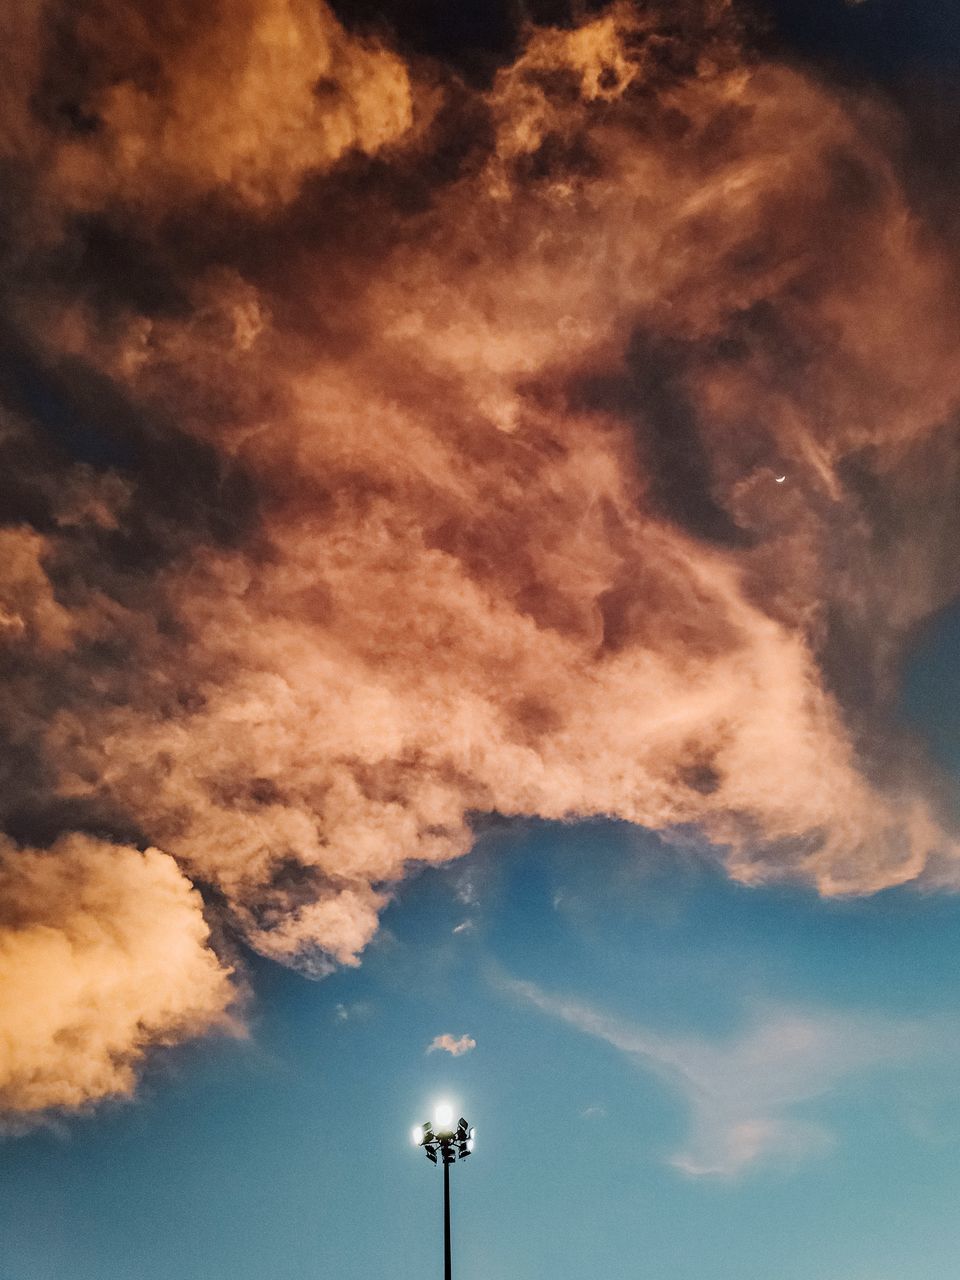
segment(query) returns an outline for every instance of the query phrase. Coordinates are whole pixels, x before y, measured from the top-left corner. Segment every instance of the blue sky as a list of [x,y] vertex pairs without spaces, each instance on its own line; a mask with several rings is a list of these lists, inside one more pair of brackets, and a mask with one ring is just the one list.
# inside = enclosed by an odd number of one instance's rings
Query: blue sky
[[[677,850],[622,824],[536,824],[492,830],[467,858],[403,884],[361,966],[315,982],[267,962],[249,960],[250,1038],[207,1041],[154,1060],[138,1099],[5,1143],[0,1220],[1,1280],[296,1280],[387,1275],[405,1280],[440,1274],[440,1174],[410,1146],[409,1130],[441,1096],[453,1100],[479,1129],[476,1155],[453,1170],[455,1274],[463,1280],[580,1280],[584,1277],[650,1275],[665,1280],[901,1280],[939,1280],[960,1266],[960,1054],[956,950],[960,899],[903,889],[854,900],[824,901],[808,891],[733,885],[697,848]],[[955,683],[956,612],[921,642],[905,678],[904,712],[920,721],[948,765],[958,748],[946,698],[933,696]],[[457,1058],[425,1048],[441,1033],[475,1038],[476,1047]]]

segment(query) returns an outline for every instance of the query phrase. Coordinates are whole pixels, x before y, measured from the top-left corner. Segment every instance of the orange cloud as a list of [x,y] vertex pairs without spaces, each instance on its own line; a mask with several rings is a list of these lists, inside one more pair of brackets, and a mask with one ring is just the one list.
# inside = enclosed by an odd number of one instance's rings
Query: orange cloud
[[455,1037],[447,1032],[435,1037],[428,1047],[426,1053],[442,1050],[454,1057],[461,1056],[476,1047],[476,1042],[473,1038],[466,1035]]
[[404,137],[413,125],[414,107],[410,79],[403,61],[374,41],[348,36],[327,6],[295,0],[233,0],[201,12],[188,5],[168,4],[160,11],[139,4],[94,6],[82,23],[73,24],[76,59],[85,59],[89,77],[79,82],[70,109],[90,126],[57,147],[50,180],[52,197],[83,209],[99,209],[109,200],[131,201],[147,208],[184,194],[221,191],[256,209],[293,199],[305,175],[326,170],[354,149],[371,155]]
[[62,50],[33,43],[32,150],[12,146],[22,199],[40,227],[11,268],[10,341],[18,343],[0,443],[17,479],[0,570],[0,639],[10,666],[0,720],[11,753],[1,818],[20,842],[46,846],[73,829],[113,833],[119,847],[156,845],[179,875],[214,887],[225,924],[261,953],[314,972],[357,962],[394,884],[416,867],[460,857],[472,846],[471,815],[608,816],[713,841],[731,874],[748,883],[796,876],[829,893],[866,892],[920,878],[955,881],[958,848],[930,796],[929,769],[898,737],[892,710],[898,656],[916,624],[956,595],[958,460],[946,427],[960,400],[954,252],[922,218],[903,178],[890,111],[750,52],[724,4],[689,4],[679,25],[621,3],[576,30],[530,29],[520,54],[481,91],[342,29],[327,10],[233,0],[214,15],[148,13],[131,1],[64,28],[89,55],[81,83]]
[[108,1096],[130,1095],[147,1048],[232,1026],[226,1010],[236,995],[228,970],[212,952],[199,896],[168,856],[153,849],[144,853],[73,834],[43,852],[4,845],[0,859],[0,1111],[28,1116],[53,1108],[76,1108]]

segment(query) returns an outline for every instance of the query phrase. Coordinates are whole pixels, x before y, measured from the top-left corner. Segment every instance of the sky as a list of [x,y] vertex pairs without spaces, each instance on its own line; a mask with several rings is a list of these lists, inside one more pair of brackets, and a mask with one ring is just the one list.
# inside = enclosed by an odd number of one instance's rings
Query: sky
[[960,1026],[954,941],[960,921],[960,556],[960,230],[956,155],[960,20],[936,0],[471,3],[324,0],[101,0],[86,7],[16,0],[0,13],[0,1161],[0,1280],[240,1280],[441,1275],[440,1177],[408,1136],[445,1099],[478,1128],[475,1155],[452,1170],[455,1275],[474,1280],[656,1275],[663,1280],[939,1280],[960,1265]]

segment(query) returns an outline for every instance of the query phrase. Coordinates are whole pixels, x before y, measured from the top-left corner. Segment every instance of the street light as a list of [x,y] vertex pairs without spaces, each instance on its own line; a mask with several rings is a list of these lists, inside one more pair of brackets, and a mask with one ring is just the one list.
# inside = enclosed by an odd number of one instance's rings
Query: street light
[[444,1280],[451,1280],[450,1210],[449,1167],[457,1159],[464,1159],[473,1152],[475,1131],[462,1116],[453,1128],[453,1111],[448,1104],[438,1104],[435,1109],[433,1121],[414,1127],[412,1136],[415,1145],[422,1147],[426,1156],[433,1164],[442,1163],[443,1170],[444,1218]]

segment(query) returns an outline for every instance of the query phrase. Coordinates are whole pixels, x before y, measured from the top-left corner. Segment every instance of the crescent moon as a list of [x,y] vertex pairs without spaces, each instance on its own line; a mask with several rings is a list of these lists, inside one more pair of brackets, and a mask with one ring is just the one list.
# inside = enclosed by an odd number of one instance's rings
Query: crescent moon
[[779,484],[783,484],[787,478],[786,475],[783,475],[775,477],[775,482]]

